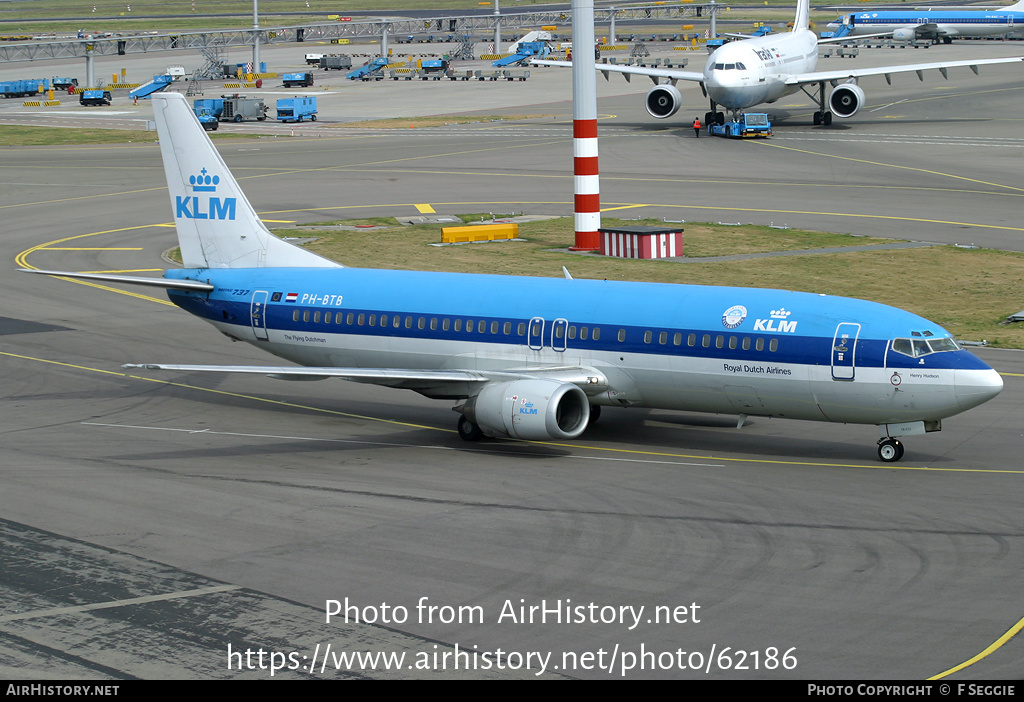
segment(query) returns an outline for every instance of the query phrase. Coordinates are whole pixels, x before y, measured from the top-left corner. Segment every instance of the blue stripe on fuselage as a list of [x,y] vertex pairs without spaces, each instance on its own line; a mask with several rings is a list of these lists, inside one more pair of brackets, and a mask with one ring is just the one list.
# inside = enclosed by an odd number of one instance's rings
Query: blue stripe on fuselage
[[[545,320],[544,347],[551,347],[551,321],[565,318],[570,326],[588,327],[588,339],[564,339],[569,355],[605,352],[748,360],[753,362],[831,365],[832,345],[838,323],[855,322],[861,325],[855,360],[858,367],[884,367],[889,339],[927,332],[939,338],[948,334],[932,322],[902,310],[862,300],[780,290],[704,286],[343,268],[339,269],[241,269],[168,272],[168,277],[208,280],[218,287],[209,295],[171,291],[173,302],[197,316],[250,329],[250,305],[255,290],[268,292],[265,318],[268,329],[295,332],[447,340],[525,346],[528,337],[516,335],[518,325],[538,316]],[[988,367],[967,351],[929,354],[925,362],[889,352],[888,368]],[[388,327],[336,323],[336,314],[359,316],[388,315]],[[441,329],[444,318],[487,322],[486,333]],[[750,338],[750,350],[728,348],[730,337]],[[419,317],[438,320],[437,329],[418,328]],[[725,313],[740,306],[747,314],[726,320]],[[331,324],[323,323],[322,312],[332,312]],[[491,322],[498,322],[498,334],[490,334]],[[772,338],[778,341],[778,351],[769,351]],[[289,293],[296,293],[296,303],[285,302]],[[703,347],[703,335],[710,335],[710,347]],[[763,338],[764,350],[756,351],[755,343]],[[399,327],[392,326],[395,314],[402,318]],[[599,340],[592,339],[595,326],[601,330]],[[512,334],[504,334],[505,322],[511,323]],[[689,346],[689,335],[696,335],[696,345]],[[320,323],[313,322],[314,313],[321,312]],[[625,330],[625,340],[618,341],[619,330]],[[681,345],[675,345],[675,334],[681,334]],[[405,317],[411,317],[411,328],[405,327]],[[302,300],[317,301],[318,305],[302,304]],[[668,343],[658,343],[663,331]],[[269,300],[277,292],[281,300]],[[723,336],[723,348],[715,344]]]

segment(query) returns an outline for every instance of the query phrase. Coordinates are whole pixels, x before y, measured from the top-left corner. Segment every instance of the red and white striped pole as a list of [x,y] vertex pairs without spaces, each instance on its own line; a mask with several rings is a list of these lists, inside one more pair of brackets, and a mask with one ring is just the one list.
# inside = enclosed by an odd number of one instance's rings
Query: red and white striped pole
[[600,201],[598,159],[596,83],[594,20],[594,0],[572,0],[573,110],[574,200],[575,245],[570,250],[600,250]]

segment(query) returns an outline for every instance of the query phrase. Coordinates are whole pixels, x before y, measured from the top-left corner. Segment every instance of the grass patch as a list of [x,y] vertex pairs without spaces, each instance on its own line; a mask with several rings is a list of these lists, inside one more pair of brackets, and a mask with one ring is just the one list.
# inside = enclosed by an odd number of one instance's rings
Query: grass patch
[[[46,146],[104,144],[149,142],[157,143],[157,131],[108,129],[88,129],[11,125],[0,125],[0,146]],[[241,133],[221,133],[213,132],[209,135],[214,139],[261,138],[261,135]]]
[[156,142],[157,136],[156,131],[105,129],[82,129],[15,125],[0,125],[0,144],[7,146],[76,145],[139,142]]
[[421,128],[476,123],[499,122],[543,118],[556,116],[551,114],[538,114],[534,115],[498,115],[452,116],[448,115],[381,119],[325,125],[320,125],[327,128],[351,128],[384,129]]
[[[252,27],[252,3],[248,0],[221,0],[194,3],[190,0],[138,0],[130,3],[114,0],[98,0],[94,3],[84,3],[80,0],[36,0],[32,2],[5,2],[0,19],[0,36],[53,32],[64,34],[83,28],[89,31],[193,31],[205,29],[247,29]],[[377,0],[333,0],[327,5],[317,2],[313,7],[304,0],[277,0],[259,5],[261,27],[291,26],[328,21],[328,16],[360,11],[382,12],[382,4]],[[727,9],[719,15],[724,19],[736,19],[749,17],[753,20],[785,23],[793,19],[792,0],[769,0],[757,8]],[[400,15],[405,10],[430,10],[434,11],[463,10],[477,12],[480,8],[478,0],[387,0],[387,13]],[[517,0],[507,6],[520,10],[548,4],[547,0]],[[813,19],[826,22],[835,18],[839,12],[814,13]],[[674,32],[678,31],[678,21],[666,20],[664,24]],[[567,21],[560,31],[569,32]]]

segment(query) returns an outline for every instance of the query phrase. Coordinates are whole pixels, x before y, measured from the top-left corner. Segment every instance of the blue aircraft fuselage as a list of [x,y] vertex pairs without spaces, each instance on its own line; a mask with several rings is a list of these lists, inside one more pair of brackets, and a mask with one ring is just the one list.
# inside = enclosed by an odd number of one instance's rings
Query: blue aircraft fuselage
[[216,286],[212,293],[169,291],[171,301],[226,333],[303,366],[483,370],[593,367],[604,373],[614,390],[591,398],[591,403],[876,424],[938,420],[977,405],[995,395],[1003,385],[997,373],[970,352],[960,348],[946,330],[917,315],[870,301],[782,290],[347,268],[343,269],[213,269],[168,271],[167,277],[206,281]]

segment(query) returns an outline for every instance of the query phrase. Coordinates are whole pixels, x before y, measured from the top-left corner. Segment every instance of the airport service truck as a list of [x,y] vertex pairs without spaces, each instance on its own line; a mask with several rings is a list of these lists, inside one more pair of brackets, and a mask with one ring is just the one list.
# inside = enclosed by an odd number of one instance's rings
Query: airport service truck
[[352,66],[352,60],[350,55],[322,55],[319,61],[319,68],[326,70],[349,70]]
[[314,96],[296,96],[291,98],[282,98],[277,101],[277,120],[284,122],[301,122],[308,118],[311,121],[317,121],[317,98]]
[[111,92],[97,89],[85,90],[80,93],[80,104],[83,106],[110,105],[112,99]]
[[228,96],[221,96],[223,100],[223,109],[219,117],[220,121],[229,121],[240,122],[250,119],[255,119],[263,122],[267,117],[268,108],[262,98],[242,96],[235,94]]
[[223,110],[223,99],[198,99],[194,101],[193,110],[197,117],[200,123],[206,131],[214,131],[218,129],[220,116]]
[[289,88],[298,86],[307,87],[312,86],[314,82],[313,73],[288,73],[283,75],[283,81],[284,87]]
[[748,113],[739,116],[737,121],[728,121],[723,124],[709,124],[709,134],[729,138],[766,138],[772,136],[771,124],[767,114],[763,113]]

